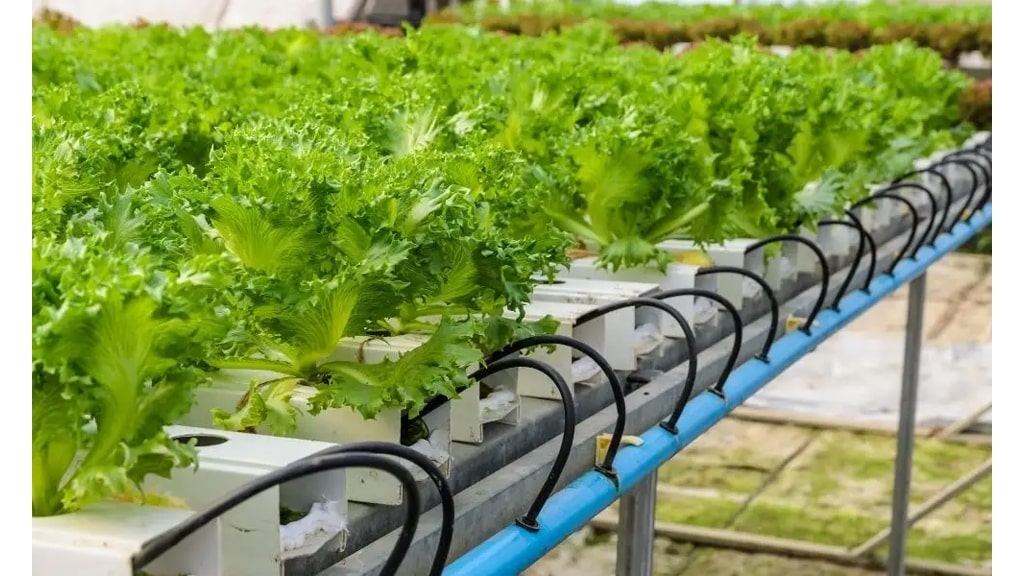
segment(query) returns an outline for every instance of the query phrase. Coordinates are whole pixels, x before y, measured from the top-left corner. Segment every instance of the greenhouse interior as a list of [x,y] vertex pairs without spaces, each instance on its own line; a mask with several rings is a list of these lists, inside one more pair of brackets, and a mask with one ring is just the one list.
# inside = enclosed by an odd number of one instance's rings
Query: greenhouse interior
[[987,1],[237,0],[34,0],[31,37],[32,219],[32,575],[39,576],[967,576],[993,575],[992,3]]

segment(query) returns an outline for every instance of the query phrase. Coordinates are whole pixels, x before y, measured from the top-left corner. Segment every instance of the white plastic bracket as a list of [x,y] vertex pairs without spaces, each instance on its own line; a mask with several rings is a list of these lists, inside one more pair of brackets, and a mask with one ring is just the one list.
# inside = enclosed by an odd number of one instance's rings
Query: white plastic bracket
[[[183,442],[193,439],[197,442],[198,468],[174,470],[170,479],[151,477],[147,480],[147,487],[181,498],[193,509],[204,508],[223,495],[259,477],[330,448],[333,444],[297,439],[182,426],[167,427],[167,434]],[[289,555],[282,547],[280,509],[284,507],[301,512],[308,512],[316,502],[331,502],[331,511],[341,522],[347,514],[345,469],[323,472],[285,483],[275,490],[266,490],[223,515],[222,552],[223,576],[277,576],[282,573],[284,557]],[[318,549],[329,545],[339,551],[344,549],[346,532],[340,529],[308,535],[302,549]]]
[[[615,370],[634,371],[637,366],[636,355],[631,347],[623,345],[623,335],[632,333],[633,329],[649,323],[660,327],[660,311],[646,307],[620,309],[576,326],[573,333],[576,338],[596,349]],[[566,278],[537,285],[532,295],[535,302],[546,302],[591,305],[599,307],[627,300],[654,295],[659,289],[656,283],[620,282]]]
[[[77,512],[57,516],[33,518],[32,575],[37,576],[69,575],[80,576],[134,576],[133,559],[145,543],[193,516],[193,511],[118,502],[100,502]],[[153,576],[178,576],[185,574],[196,576],[221,576],[220,540],[221,536],[220,521],[214,520],[145,567],[145,572]]]
[[[586,257],[572,261],[568,270],[560,275],[565,278],[573,278],[647,283],[656,284],[664,290],[670,290],[688,288],[701,288],[716,292],[717,282],[714,275],[698,276],[699,266],[672,262],[663,274],[655,265],[622,269],[615,272],[597,266],[596,257]],[[695,311],[695,298],[691,296],[668,298],[665,301],[681,313],[690,323],[694,325]],[[678,338],[684,337],[682,330],[672,319],[663,314],[660,318],[661,332],[667,336]]]

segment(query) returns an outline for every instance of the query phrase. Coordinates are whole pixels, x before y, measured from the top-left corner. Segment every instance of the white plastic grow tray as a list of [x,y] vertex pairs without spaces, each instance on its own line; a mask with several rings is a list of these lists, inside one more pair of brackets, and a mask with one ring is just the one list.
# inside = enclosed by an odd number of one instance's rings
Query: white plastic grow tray
[[[615,272],[598,266],[595,257],[584,257],[572,261],[568,270],[562,273],[559,277],[599,280],[650,283],[657,284],[662,290],[671,290],[689,288],[700,288],[716,292],[717,282],[714,275],[698,276],[699,266],[671,262],[663,273],[654,265],[621,269]],[[667,298],[666,302],[677,310],[694,326],[698,325],[694,296]],[[662,333],[670,337],[680,338],[685,336],[679,326],[666,315],[660,315],[660,324]]]
[[[651,326],[655,327],[657,334],[652,334],[653,339],[660,336],[660,311],[648,307],[634,308],[630,307],[611,312],[598,318],[576,326],[573,331],[574,337],[596,349],[615,370],[631,371],[637,369],[637,354],[647,352],[649,347],[625,346],[623,340],[624,334],[636,334],[635,329]],[[544,279],[536,286],[532,295],[532,301],[591,305],[597,307],[642,297],[650,297],[660,290],[658,285],[651,283],[587,280],[575,278],[561,278],[549,283]],[[641,330],[645,334],[653,331]]]
[[[561,302],[536,301],[525,305],[525,321],[537,321],[549,315],[559,323],[556,334],[581,339],[583,332],[577,332],[580,328],[576,320],[598,307],[590,304],[576,304]],[[515,370],[520,396],[560,400],[561,397],[556,386],[545,376],[533,369],[520,369]],[[565,346],[557,346],[551,351],[539,348],[530,352],[526,356],[548,364],[558,372],[569,386],[570,393],[574,390],[573,384],[577,381],[573,373],[573,350]],[[517,317],[515,312],[507,312],[508,317]]]
[[[743,268],[762,277],[774,288],[778,288],[785,279],[788,269],[781,261],[784,255],[779,255],[766,261],[764,249],[760,248],[747,252],[749,246],[755,243],[757,239],[732,239],[722,243],[702,248],[691,240],[672,240],[661,243],[657,246],[672,254],[695,253],[706,255],[712,265]],[[760,291],[760,286],[752,280],[736,274],[721,274],[716,276],[717,288],[720,293],[738,307],[741,307],[745,298],[755,297]]]
[[[516,379],[502,374],[497,374],[485,380],[490,387],[503,390],[500,397],[494,397],[491,402],[481,395],[481,388],[478,382],[460,393],[459,398],[453,399],[447,404],[450,411],[452,441],[464,443],[479,444],[484,441],[484,424],[495,421],[511,425],[518,424],[520,416],[520,398]],[[430,338],[430,334],[409,334],[383,338],[360,337],[348,338],[341,342],[332,359],[376,363],[389,359],[396,360],[400,355],[419,347]],[[493,400],[501,400],[501,406],[493,406]],[[504,413],[497,417],[495,411]]]
[[[303,412],[297,419],[297,427],[289,437],[339,444],[364,441],[401,442],[401,409],[384,409],[374,420],[366,419],[354,409],[347,407],[327,409],[315,415],[308,414],[308,401],[317,393],[313,387],[299,386],[294,391],[291,404]],[[212,385],[195,389],[195,402],[190,412],[179,424],[200,427],[210,427],[212,409],[217,408],[232,412],[249,388],[250,381],[265,381],[281,377],[274,373],[250,370],[224,370],[212,375]],[[345,470],[348,501],[374,504],[397,505],[403,502],[403,489],[399,481],[386,473],[370,469],[353,468]],[[446,476],[450,473],[451,455],[451,409],[446,404],[424,416],[424,420],[431,432],[430,442],[421,442],[411,447],[422,452],[435,461]],[[265,426],[256,429],[257,434],[270,434]],[[426,477],[416,468],[412,473],[419,478]]]
[[[74,513],[32,519],[33,542],[32,555],[32,574],[38,576],[135,576],[132,561],[145,543],[184,521],[192,515],[192,511],[119,502],[101,502]],[[144,568],[145,573],[155,576],[221,576],[220,540],[221,536],[220,522],[215,520],[187,538]]]
[[[279,576],[283,569],[283,558],[289,551],[304,548],[318,549],[329,544],[339,551],[344,549],[346,533],[343,526],[347,512],[345,469],[323,472],[285,483],[278,488],[261,492],[222,516],[223,531],[221,537],[222,576]],[[165,430],[171,437],[182,441],[197,440],[198,468],[175,469],[169,479],[152,476],[147,479],[147,489],[162,492],[183,499],[192,509],[201,509],[240,486],[301,459],[317,454],[335,445],[330,443],[173,425]],[[284,507],[301,512],[311,511],[315,505],[317,513],[284,527],[279,524],[280,508]]]
[[[901,215],[905,212],[904,207],[895,201],[886,199],[879,199],[872,203],[865,204],[853,211],[860,220],[862,224],[869,233],[877,232],[889,226]],[[869,194],[874,194],[889,187],[889,184],[880,183],[869,186]]]

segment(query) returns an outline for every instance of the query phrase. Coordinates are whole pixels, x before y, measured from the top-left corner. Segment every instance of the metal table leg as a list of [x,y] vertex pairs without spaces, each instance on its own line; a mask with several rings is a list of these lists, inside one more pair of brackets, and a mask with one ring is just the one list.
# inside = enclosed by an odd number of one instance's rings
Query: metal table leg
[[914,437],[925,300],[926,274],[922,274],[910,282],[899,421],[891,522],[892,531],[889,540],[888,576],[903,576],[908,525],[908,512],[910,495]]
[[655,530],[655,506],[657,486],[657,473],[651,473],[620,499],[619,522],[618,528],[616,576],[651,576],[653,572],[653,553]]

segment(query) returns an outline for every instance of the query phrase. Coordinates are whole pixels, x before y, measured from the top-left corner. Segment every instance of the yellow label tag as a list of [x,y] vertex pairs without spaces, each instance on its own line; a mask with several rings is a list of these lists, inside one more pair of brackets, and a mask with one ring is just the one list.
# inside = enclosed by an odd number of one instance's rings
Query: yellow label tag
[[793,316],[787,317],[786,323],[785,332],[788,333],[798,329],[802,327],[806,323],[806,318],[799,317]]
[[[785,333],[788,333],[803,327],[808,318],[795,316],[791,316],[786,319]],[[815,327],[819,326],[819,323],[816,321],[810,326]]]
[[701,267],[709,267],[714,266],[713,260],[706,254],[700,251],[690,250],[673,254],[672,258],[674,262]]
[[[612,435],[605,433],[596,436],[595,465],[602,464],[607,454],[610,444]],[[624,446],[641,446],[644,440],[638,436],[633,436],[623,435],[620,448]]]

